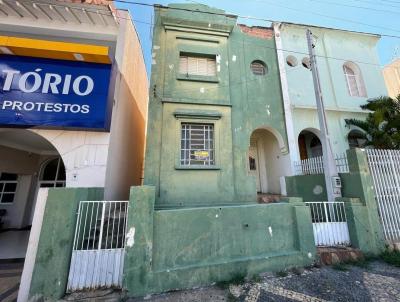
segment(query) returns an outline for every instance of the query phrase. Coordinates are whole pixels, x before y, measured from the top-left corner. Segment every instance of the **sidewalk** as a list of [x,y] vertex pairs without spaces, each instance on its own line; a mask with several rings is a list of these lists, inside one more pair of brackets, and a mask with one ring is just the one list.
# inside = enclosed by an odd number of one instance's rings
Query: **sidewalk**
[[64,301],[108,301],[151,302],[204,302],[208,301],[217,302],[225,301],[230,302],[312,302],[338,301],[343,302],[352,301],[356,302],[379,301],[400,301],[400,268],[392,266],[380,261],[376,261],[368,263],[359,263],[363,266],[347,265],[340,265],[318,268],[298,269],[287,272],[274,273],[266,273],[246,281],[238,278],[230,283],[222,283],[207,287],[181,291],[177,291],[126,300],[120,292],[109,290],[75,293],[66,297]]
[[366,267],[350,266],[343,266],[315,268],[293,272],[289,272],[287,276],[281,273],[282,277],[269,273],[263,275],[255,281],[251,281],[236,285],[230,285],[226,290],[216,285],[208,288],[195,289],[186,291],[180,291],[128,300],[132,302],[146,301],[151,302],[194,302],[213,301],[274,302],[310,301],[308,302],[331,301],[400,301],[400,269],[381,262],[372,262]]

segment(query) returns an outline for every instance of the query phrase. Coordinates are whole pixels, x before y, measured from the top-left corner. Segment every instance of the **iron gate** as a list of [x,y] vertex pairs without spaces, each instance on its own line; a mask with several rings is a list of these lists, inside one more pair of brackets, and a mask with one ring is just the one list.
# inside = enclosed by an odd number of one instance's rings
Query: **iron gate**
[[333,246],[344,245],[342,246],[350,245],[350,240],[344,204],[344,202],[305,202],[310,207],[311,211],[314,238],[316,246]]
[[128,201],[81,201],[78,208],[77,219],[67,289],[68,292],[85,289],[92,289],[102,287],[122,287],[122,278],[125,247],[128,207]]
[[366,151],[368,162],[374,185],[375,197],[377,202],[380,219],[382,224],[385,238],[388,242],[400,242],[400,150],[390,150],[368,149]]

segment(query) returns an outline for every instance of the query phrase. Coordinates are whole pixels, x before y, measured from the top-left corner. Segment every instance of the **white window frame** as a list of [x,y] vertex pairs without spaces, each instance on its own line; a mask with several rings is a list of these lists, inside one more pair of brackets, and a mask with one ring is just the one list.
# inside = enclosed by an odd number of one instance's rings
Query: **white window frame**
[[[0,191],[0,205],[9,205],[14,203],[17,190],[18,186],[18,181],[19,177],[18,174],[14,173],[8,173],[9,174],[13,174],[17,176],[17,179],[15,180],[0,180],[0,184],[2,184],[3,185]],[[5,194],[13,194],[13,201],[11,202],[4,202],[2,201],[4,193]],[[6,184],[16,184],[15,189],[13,192],[9,191],[5,191]],[[0,177],[2,173],[6,173],[8,172],[0,172]]]
[[[346,62],[343,66],[343,71],[345,76],[346,82],[347,87],[349,95],[353,97],[367,97],[367,93],[366,90],[360,69],[359,68],[356,64],[350,62]],[[350,87],[352,87],[351,82],[355,82],[355,88],[356,92]],[[349,71],[350,69],[353,73],[354,74],[349,73],[348,69]]]
[[[179,59],[179,73],[189,76],[201,76],[214,77],[217,75],[216,56],[211,57],[206,55],[203,56],[199,55],[187,55],[181,53]],[[201,67],[200,61],[203,60],[205,65],[202,72]],[[191,67],[189,64],[191,60],[193,65]]]
[[[50,188],[54,188],[65,187],[66,185],[66,181],[64,180],[58,180],[58,177],[59,171],[62,161],[61,157],[57,157],[59,158],[53,158],[48,160],[43,164],[40,175],[40,179],[38,185],[39,188],[43,187]],[[49,163],[57,159],[58,159],[56,172],[54,180],[42,180],[44,172],[46,168]]]
[[[179,158],[180,166],[185,167],[195,166],[214,167],[216,166],[216,161],[215,157],[216,153],[215,124],[213,123],[206,123],[184,122],[180,122],[180,154]],[[192,143],[192,131],[191,126],[203,126],[203,143]],[[208,159],[198,159],[192,158],[192,152],[196,151],[203,151],[209,153]],[[189,125],[189,129],[187,128]]]

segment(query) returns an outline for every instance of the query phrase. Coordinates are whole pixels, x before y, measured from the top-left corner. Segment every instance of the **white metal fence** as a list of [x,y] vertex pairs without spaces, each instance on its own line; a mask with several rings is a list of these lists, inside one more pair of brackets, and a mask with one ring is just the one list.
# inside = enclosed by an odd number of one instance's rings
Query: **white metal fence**
[[123,264],[124,260],[128,207],[128,201],[81,201],[78,210],[74,241],[67,288],[68,292],[85,289],[92,289],[100,287],[121,287],[122,283]]
[[[303,175],[320,174],[324,174],[323,160],[323,156],[316,157],[307,159],[295,162],[295,171],[296,175]],[[336,167],[337,167],[339,173],[348,173],[349,171],[348,162],[346,153],[335,156]]]
[[305,202],[310,207],[312,219],[314,238],[316,246],[327,246],[350,245],[350,240],[345,210],[344,206],[344,202]]
[[366,151],[368,162],[374,185],[375,196],[378,206],[378,210],[386,240],[390,242],[400,242],[400,150],[390,150],[368,149]]

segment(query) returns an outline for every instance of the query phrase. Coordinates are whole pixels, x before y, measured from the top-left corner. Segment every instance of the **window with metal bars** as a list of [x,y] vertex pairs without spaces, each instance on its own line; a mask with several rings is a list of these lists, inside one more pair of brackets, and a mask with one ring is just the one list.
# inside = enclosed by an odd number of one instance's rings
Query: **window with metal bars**
[[181,123],[181,152],[180,161],[181,165],[186,166],[198,165],[207,166],[211,166],[215,165],[215,157],[214,134],[214,124],[209,124]]
[[179,64],[179,73],[182,74],[200,76],[216,76],[216,61],[215,57],[210,57],[192,56],[181,54]]
[[13,173],[0,173],[0,204],[2,204],[13,203],[14,201],[15,196],[18,182],[18,175]]
[[264,62],[257,60],[255,61],[253,61],[250,66],[251,70],[254,75],[266,75],[267,69],[267,68]]

